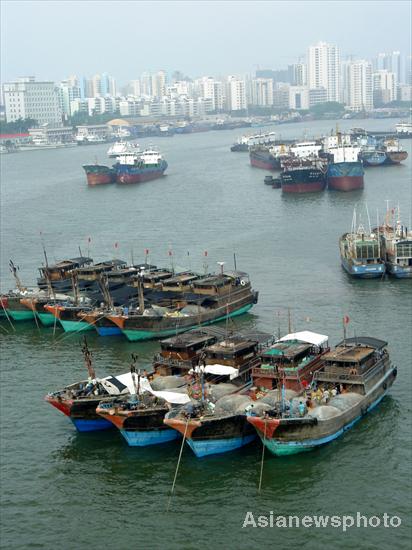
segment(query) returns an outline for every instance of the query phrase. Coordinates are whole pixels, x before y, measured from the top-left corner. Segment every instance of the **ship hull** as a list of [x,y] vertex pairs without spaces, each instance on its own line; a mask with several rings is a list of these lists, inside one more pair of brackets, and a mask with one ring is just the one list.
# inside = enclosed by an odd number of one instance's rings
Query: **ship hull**
[[159,166],[152,168],[151,167],[143,168],[132,167],[125,165],[121,165],[119,164],[115,165],[116,175],[116,182],[122,184],[126,184],[139,183],[156,179],[161,178],[164,174],[165,170],[167,169],[167,165],[166,161],[161,161],[163,162]]
[[96,412],[96,407],[102,399],[86,399],[82,401],[73,401],[64,399],[60,399],[54,396],[47,396],[46,401],[61,412],[70,419],[79,432],[88,432],[100,430],[110,429],[114,427],[112,423],[104,418],[100,417]]
[[225,439],[203,440],[204,441],[198,440],[188,439],[187,443],[194,453],[196,457],[201,458],[207,456],[229,452],[233,451],[253,442],[256,438],[256,434],[251,434],[246,436],[234,437]]
[[358,278],[378,278],[382,277],[385,273],[386,269],[384,263],[371,264],[361,265],[354,265],[344,258],[341,258],[341,262],[342,266],[347,273],[353,277]]
[[397,151],[393,152],[386,152],[386,157],[384,163],[384,164],[388,165],[392,165],[401,163],[403,161],[408,157],[408,153],[405,151]]
[[112,429],[113,425],[109,422],[102,418],[92,419],[87,419],[71,418],[71,419],[78,432],[88,432]]
[[57,321],[54,315],[50,313],[42,312],[37,312],[36,310],[36,314],[42,325],[48,327],[53,326]]
[[227,315],[225,314],[216,318],[209,319],[202,322],[197,320],[186,326],[181,326],[182,321],[177,320],[175,326],[165,329],[155,330],[148,330],[132,329],[122,328],[123,333],[129,341],[136,341],[152,339],[174,335],[178,333],[185,332],[192,329],[225,320],[228,317],[233,317],[244,314],[252,308],[253,304],[247,304],[234,311],[231,312]]
[[62,327],[65,332],[78,332],[83,331],[94,330],[94,326],[84,321],[77,320],[79,321],[69,320],[59,319],[59,321]]
[[343,162],[341,163],[331,164],[328,166],[327,177],[328,189],[332,190],[349,191],[363,189],[364,185],[364,170],[361,162]]
[[29,321],[34,320],[34,315],[33,311],[27,310],[18,310],[10,309],[6,308],[6,311],[9,316],[16,322]]
[[86,165],[82,167],[86,173],[86,177],[88,185],[92,186],[96,185],[113,183],[115,180],[115,172],[110,168],[106,166],[100,165]]
[[388,392],[396,377],[396,370],[392,368],[358,404],[334,418],[304,425],[299,419],[283,420],[269,420],[253,417],[248,417],[248,421],[254,426],[263,443],[271,453],[277,456],[287,456],[312,450],[336,439],[342,435],[378,405]]
[[179,433],[175,430],[166,428],[166,429],[151,430],[146,432],[140,431],[136,431],[120,430],[120,432],[130,447],[131,446],[135,446],[140,447],[153,445],[167,443],[175,440],[181,437]]
[[257,155],[250,152],[250,162],[251,166],[267,170],[276,170],[280,169],[280,162],[276,159],[270,155]]
[[369,167],[380,166],[384,164],[386,160],[386,154],[383,152],[364,153],[366,152],[362,153],[361,154],[361,158],[363,162],[363,165]]
[[397,264],[394,264],[390,262],[387,262],[386,265],[388,274],[396,278],[412,278],[412,266],[401,266]]
[[312,168],[305,168],[293,170],[286,170],[280,174],[282,192],[289,193],[307,193],[324,191],[326,184],[326,176],[318,169],[310,167]]

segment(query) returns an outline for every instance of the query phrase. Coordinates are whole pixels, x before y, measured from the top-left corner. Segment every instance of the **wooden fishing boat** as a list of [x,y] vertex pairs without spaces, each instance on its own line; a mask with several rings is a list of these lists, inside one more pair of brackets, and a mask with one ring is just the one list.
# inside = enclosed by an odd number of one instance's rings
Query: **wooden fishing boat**
[[133,387],[131,373],[115,376],[108,376],[104,378],[97,378],[92,363],[92,357],[85,340],[82,350],[84,355],[85,365],[89,374],[88,379],[69,385],[62,389],[46,395],[45,400],[69,418],[73,423],[78,431],[85,432],[107,429],[112,428],[113,424],[100,416],[96,412],[96,406],[104,399],[112,399],[116,395],[129,394]]
[[[141,298],[139,302],[139,309],[131,310],[126,314],[108,315],[109,319],[118,326],[130,341],[134,341],[161,337],[184,332],[196,327],[213,323],[247,312],[258,300],[258,292],[252,290],[248,275],[244,272],[234,271],[203,279],[193,279],[192,290],[196,297],[181,294],[181,300],[176,302],[173,308],[162,308],[154,305],[144,310]],[[169,289],[175,291],[176,287],[174,283]],[[165,289],[165,282],[161,287]]]
[[397,369],[391,363],[384,341],[369,337],[346,338],[338,344],[334,350],[323,355],[321,367],[314,372],[311,387],[312,391],[307,391],[297,395],[294,399],[288,400],[282,395],[273,408],[255,416],[248,416],[248,422],[254,426],[264,445],[276,456],[289,455],[311,450],[336,439],[377,406],[385,396],[394,382],[397,374]]

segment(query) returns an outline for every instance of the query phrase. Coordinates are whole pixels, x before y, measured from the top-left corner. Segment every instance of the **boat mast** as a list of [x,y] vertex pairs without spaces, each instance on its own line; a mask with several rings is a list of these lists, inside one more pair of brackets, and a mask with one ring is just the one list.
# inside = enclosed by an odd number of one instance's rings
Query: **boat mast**
[[16,267],[14,263],[10,258],[9,263],[9,267],[12,274],[16,282],[16,285],[19,291],[24,291],[25,289],[22,284],[17,272],[19,269],[19,268],[17,265]]
[[90,379],[92,380],[96,378],[96,374],[92,363],[92,355],[89,349],[88,350],[87,340],[85,336],[84,335],[83,345],[81,349],[82,352],[84,356],[85,365],[87,369],[89,376]]

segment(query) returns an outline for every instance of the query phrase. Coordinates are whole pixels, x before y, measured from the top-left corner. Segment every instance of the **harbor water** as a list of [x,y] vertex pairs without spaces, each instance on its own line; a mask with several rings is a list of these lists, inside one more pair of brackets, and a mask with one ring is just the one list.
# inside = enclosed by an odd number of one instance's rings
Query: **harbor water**
[[[242,131],[215,131],[140,141],[141,145],[156,144],[170,164],[165,178],[137,185],[87,186],[82,164],[107,163],[106,145],[14,153],[1,157],[1,291],[15,286],[7,267],[10,258],[16,263],[23,283],[34,286],[38,267],[43,264],[43,242],[50,262],[79,255],[79,249],[98,261],[116,258],[142,263],[147,248],[151,264],[214,271],[222,260],[232,270],[235,252],[237,268],[249,273],[260,300],[250,313],[228,322],[228,328],[287,333],[289,307],[294,330],[310,330],[329,335],[331,344],[342,340],[342,317],[349,316],[348,335],[370,335],[387,341],[393,363],[398,366],[398,379],[379,407],[335,442],[312,452],[278,459],[265,453],[261,489],[258,493],[262,446],[257,442],[232,453],[198,460],[187,446],[183,451],[173,496],[168,503],[180,448],[179,441],[150,448],[129,448],[117,431],[78,434],[68,419],[44,402],[44,394],[86,377],[78,336],[38,327],[32,322],[11,325],[1,320],[1,544],[6,549],[46,548],[97,549],[110,544],[117,549],[242,549],[316,547],[372,549],[409,548],[411,537],[411,431],[412,281],[387,278],[376,280],[351,280],[339,264],[338,237],[350,229],[355,206],[367,227],[366,203],[372,227],[389,206],[400,206],[404,225],[411,227],[412,140],[401,140],[410,157],[400,165],[366,169],[364,190],[349,193],[329,192],[288,196],[262,183],[267,171],[250,167],[247,153],[230,153],[230,146]],[[331,515],[396,516],[402,519],[400,527],[303,528],[242,527],[248,511],[255,515]],[[141,368],[148,366],[159,345],[155,342],[131,343],[120,337],[103,338],[89,331],[87,335],[98,375],[118,374],[128,371],[132,353],[138,353]],[[276,126],[276,130],[283,138],[318,136],[335,128],[335,121]],[[355,121],[369,130],[384,130],[395,126],[396,120]],[[339,121],[340,131],[354,127],[354,121]]]

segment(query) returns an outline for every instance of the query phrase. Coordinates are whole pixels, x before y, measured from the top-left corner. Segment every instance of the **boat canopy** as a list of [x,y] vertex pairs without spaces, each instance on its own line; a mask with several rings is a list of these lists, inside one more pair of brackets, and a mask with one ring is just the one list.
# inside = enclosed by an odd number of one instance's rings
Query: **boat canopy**
[[309,331],[300,331],[302,332],[292,333],[287,335],[281,338],[279,341],[284,341],[297,340],[319,346],[328,342],[328,336],[316,333]]

